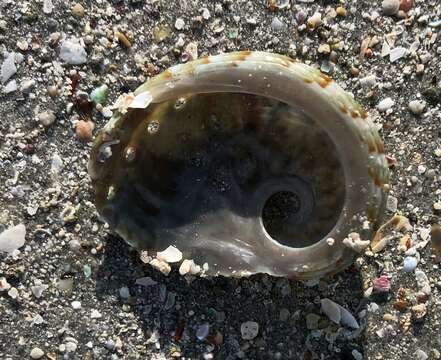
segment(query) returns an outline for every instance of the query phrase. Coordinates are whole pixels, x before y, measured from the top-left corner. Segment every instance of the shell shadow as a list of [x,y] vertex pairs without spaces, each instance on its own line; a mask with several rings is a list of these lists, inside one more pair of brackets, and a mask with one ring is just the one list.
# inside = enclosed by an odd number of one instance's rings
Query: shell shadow
[[[339,303],[353,313],[361,311],[368,303],[363,299],[362,280],[360,273],[352,268],[340,273],[332,279],[322,280],[319,285],[309,287],[299,281],[260,275],[239,279],[222,277],[185,279],[174,269],[167,277],[140,261],[137,253],[118,237],[108,236],[103,259],[96,275],[96,296],[101,301],[120,299],[115,311],[127,311],[134,315],[142,332],[145,354],[151,358],[160,354],[171,359],[174,352],[191,359],[202,359],[204,354],[211,351],[215,359],[236,359],[238,355],[248,359],[315,359],[317,354],[325,354],[326,359],[354,359],[352,353],[355,349],[363,355],[363,332],[354,339],[338,335],[334,342],[342,351],[337,354],[325,339],[325,333],[337,332],[338,327],[330,322],[320,311],[319,299],[327,297]],[[248,341],[241,339],[241,323],[252,320],[259,324],[259,333],[255,339]],[[317,337],[319,331],[307,329],[305,317],[309,314],[321,315],[317,327],[323,330],[322,335]],[[205,340],[197,340],[196,331],[204,323],[210,324],[210,332]],[[157,284],[146,287],[135,284],[136,278],[149,277]],[[125,302],[121,298],[118,291],[124,286],[128,287],[131,295]]]

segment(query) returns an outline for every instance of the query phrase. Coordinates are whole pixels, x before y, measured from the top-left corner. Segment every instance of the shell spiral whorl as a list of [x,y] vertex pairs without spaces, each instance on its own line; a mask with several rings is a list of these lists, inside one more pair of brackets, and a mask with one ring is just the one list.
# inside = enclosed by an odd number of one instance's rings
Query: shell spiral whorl
[[184,257],[200,265],[207,263],[205,273],[237,276],[263,272],[271,275],[304,278],[311,278],[337,271],[352,262],[353,254],[342,242],[349,233],[365,231],[362,235],[370,235],[364,224],[369,223],[372,230],[380,216],[385,198],[389,174],[382,141],[367,113],[340,87],[320,71],[281,55],[259,52],[245,51],[212,56],[170,68],[141,86],[133,94],[121,96],[117,103],[118,109],[99,135],[92,151],[89,169],[95,191],[98,211],[121,237],[136,248],[160,251],[171,245],[182,251]]

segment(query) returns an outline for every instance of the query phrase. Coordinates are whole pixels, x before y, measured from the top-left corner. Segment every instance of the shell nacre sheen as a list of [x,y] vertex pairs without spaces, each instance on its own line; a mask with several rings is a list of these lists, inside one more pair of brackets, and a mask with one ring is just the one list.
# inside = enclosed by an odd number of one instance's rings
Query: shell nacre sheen
[[184,260],[192,260],[207,275],[240,276],[259,273],[305,279],[319,277],[342,269],[353,261],[355,253],[342,242],[351,232],[358,232],[364,238],[369,238],[381,218],[387,193],[389,173],[383,144],[371,119],[354,99],[326,75],[311,67],[281,55],[260,52],[242,51],[203,58],[170,68],[139,87],[133,94],[122,95],[117,101],[114,115],[98,136],[91,154],[89,170],[96,196],[96,205],[100,214],[121,237],[138,249],[154,254],[172,246],[182,252]]

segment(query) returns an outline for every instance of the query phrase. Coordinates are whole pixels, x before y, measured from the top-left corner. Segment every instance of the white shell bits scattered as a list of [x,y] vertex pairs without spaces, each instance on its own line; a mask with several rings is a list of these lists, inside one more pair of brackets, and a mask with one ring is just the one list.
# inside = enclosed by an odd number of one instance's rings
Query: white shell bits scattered
[[395,103],[392,99],[393,98],[388,97],[380,101],[377,105],[377,107],[378,111],[383,112],[384,112],[392,108]]
[[24,245],[25,241],[26,230],[25,225],[21,224],[17,225],[9,228],[1,233],[0,234],[0,252],[10,253],[18,249]]
[[74,65],[79,65],[83,64],[87,62],[87,54],[83,46],[78,39],[74,38],[68,40],[64,40],[61,45],[60,52],[60,58],[69,64]]
[[9,79],[11,77],[16,73],[17,69],[15,63],[15,53],[11,52],[6,58],[3,62],[1,67],[0,69],[1,81],[4,85]]
[[157,252],[157,259],[161,261],[164,261],[168,263],[173,263],[178,262],[182,260],[182,253],[180,250],[173,246],[169,246],[168,248],[161,252]]
[[158,259],[152,259],[149,264],[154,268],[158,270],[165,275],[167,275],[170,273],[171,269],[170,265],[166,262]]
[[343,242],[344,245],[358,253],[360,253],[370,245],[370,241],[368,240],[361,240],[361,239],[358,233],[350,233],[347,238],[344,239]]

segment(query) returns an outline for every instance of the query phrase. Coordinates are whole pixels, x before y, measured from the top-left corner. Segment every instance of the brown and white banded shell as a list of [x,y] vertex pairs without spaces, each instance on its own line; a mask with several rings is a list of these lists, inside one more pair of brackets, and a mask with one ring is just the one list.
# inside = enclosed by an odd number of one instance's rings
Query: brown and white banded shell
[[353,261],[353,251],[343,244],[343,240],[354,231],[367,238],[381,215],[386,193],[389,173],[382,142],[369,116],[343,89],[321,72],[284,56],[269,53],[244,51],[208,57],[170,68],[138,88],[135,93],[122,96],[117,102],[118,110],[101,132],[92,151],[89,169],[95,191],[98,211],[117,233],[136,248],[157,252],[175,245],[183,254],[183,258],[193,260],[206,274],[236,276],[259,273],[300,278],[312,278],[335,272]]

